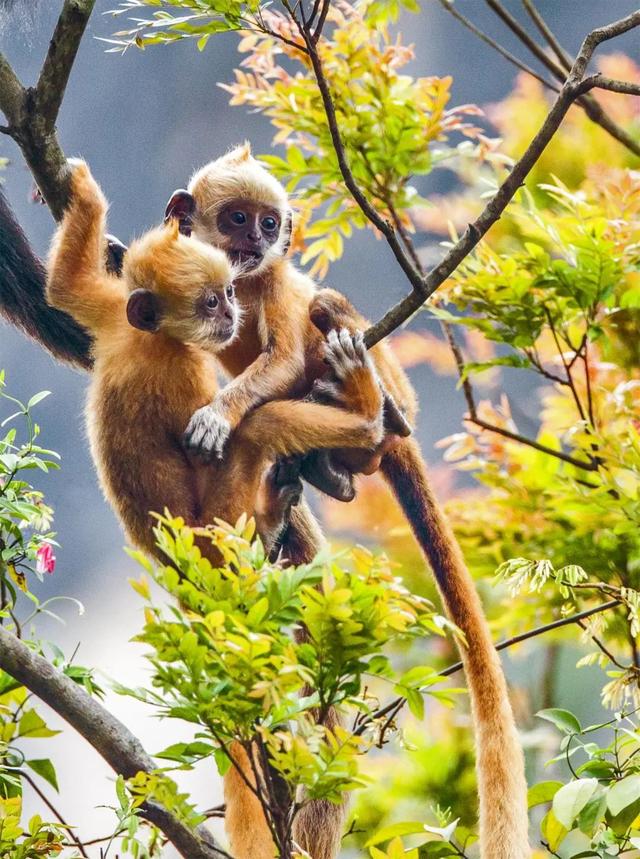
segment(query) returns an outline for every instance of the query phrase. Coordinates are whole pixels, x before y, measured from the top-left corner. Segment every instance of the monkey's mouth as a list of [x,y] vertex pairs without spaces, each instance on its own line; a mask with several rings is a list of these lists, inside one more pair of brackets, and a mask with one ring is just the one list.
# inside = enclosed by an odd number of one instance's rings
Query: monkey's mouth
[[236,324],[230,324],[230,325],[221,327],[217,326],[215,329],[214,338],[220,343],[225,343],[230,340],[235,336],[236,332]]
[[228,253],[233,262],[242,267],[243,271],[249,271],[257,267],[263,259],[263,254],[257,251],[241,250],[236,250],[234,249]]

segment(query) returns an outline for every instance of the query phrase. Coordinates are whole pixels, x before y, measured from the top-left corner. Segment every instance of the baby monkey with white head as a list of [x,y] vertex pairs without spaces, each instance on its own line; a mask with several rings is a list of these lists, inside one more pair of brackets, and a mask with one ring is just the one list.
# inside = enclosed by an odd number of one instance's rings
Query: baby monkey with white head
[[[290,207],[284,187],[251,156],[247,143],[197,171],[186,190],[175,192],[168,205],[167,214],[180,220],[182,231],[222,249],[244,267],[237,281],[237,295],[243,314],[238,337],[219,352],[220,361],[234,378],[208,406],[195,412],[186,429],[188,446],[206,456],[220,455],[231,430],[241,425],[248,412],[273,397],[307,396],[316,378],[323,374],[322,333],[335,326],[360,331],[368,325],[343,296],[331,290],[318,290],[311,279],[298,271],[286,257],[291,225]],[[371,348],[371,356],[384,388],[385,436],[380,444],[368,450],[334,450],[310,457],[302,473],[319,487],[348,500],[353,494],[351,472],[370,472],[380,468],[405,514],[433,572],[447,612],[467,638],[461,652],[469,687],[476,737],[480,808],[480,840],[483,859],[525,859],[530,856],[524,764],[504,677],[478,596],[458,545],[430,487],[425,463],[417,443],[408,436],[417,410],[416,395],[400,365],[384,342]],[[328,808],[324,819],[300,820],[299,842],[317,859],[333,859],[339,847],[339,817]],[[308,531],[305,511],[295,507],[290,530]]]

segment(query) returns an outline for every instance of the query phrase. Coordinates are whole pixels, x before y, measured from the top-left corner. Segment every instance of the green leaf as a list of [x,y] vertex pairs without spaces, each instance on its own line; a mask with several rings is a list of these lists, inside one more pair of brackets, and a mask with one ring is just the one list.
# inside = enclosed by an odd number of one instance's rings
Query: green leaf
[[598,780],[594,779],[582,779],[573,781],[565,785],[554,794],[552,807],[555,817],[566,829],[570,829],[574,821],[592,797],[598,785]]
[[55,769],[52,763],[49,759],[33,759],[31,760],[26,760],[25,763],[29,767],[46,781],[59,793],[59,788]]
[[541,804],[551,801],[554,796],[563,785],[563,783],[558,781],[544,781],[532,786],[528,791],[528,808],[532,808]]
[[607,806],[610,812],[615,816],[619,814],[622,810],[640,798],[640,775],[631,775],[615,783],[609,790],[607,794]]
[[31,397],[28,402],[26,408],[30,410],[40,402],[50,395],[51,392],[46,390],[38,393]]
[[421,822],[399,822],[385,827],[377,831],[364,845],[366,848],[392,839],[396,837],[415,834],[425,834],[425,825]]
[[413,689],[406,689],[403,693],[411,712],[418,720],[422,720],[424,717],[424,699],[421,693]]
[[582,728],[580,723],[576,716],[567,710],[555,708],[541,710],[537,712],[536,716],[552,723],[560,730],[567,734],[576,734],[582,732]]
[[43,719],[33,708],[25,711],[20,719],[18,727],[18,736],[35,738],[38,737],[51,737],[57,735],[60,731],[49,729]]

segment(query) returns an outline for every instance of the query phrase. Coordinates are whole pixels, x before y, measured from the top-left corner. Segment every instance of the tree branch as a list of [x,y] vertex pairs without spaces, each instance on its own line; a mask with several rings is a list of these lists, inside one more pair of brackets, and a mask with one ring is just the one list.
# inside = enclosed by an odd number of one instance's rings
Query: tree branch
[[[74,728],[105,760],[115,772],[129,779],[139,772],[151,772],[157,769],[152,758],[145,750],[140,742],[126,727],[85,691],[12,634],[0,627],[0,667],[36,695]],[[157,826],[186,859],[228,859],[228,855],[217,846],[210,833],[202,827],[194,831],[185,826],[178,818],[159,804],[148,802],[141,807],[140,812],[145,818]]]
[[561,45],[532,1],[533,0],[522,0],[522,4],[530,17],[564,69],[569,72],[573,61],[571,56]]
[[[498,0],[484,0],[487,4],[514,34],[529,50],[559,81],[564,81],[566,72],[571,68],[571,58],[567,55],[563,61],[558,65],[501,4]],[[577,104],[583,108],[589,118],[636,155],[640,156],[640,142],[632,137],[622,128],[609,117],[597,101],[591,97],[585,96],[577,100]],[[556,47],[564,54],[559,44],[553,36],[553,44],[549,43],[551,48],[556,52]],[[542,16],[536,11],[538,21],[542,21]]]
[[[581,621],[595,614],[610,610],[621,604],[621,600],[615,599],[583,611],[532,629],[526,632],[500,642],[495,645],[496,651],[501,651],[522,642],[574,623],[581,625]],[[372,714],[365,717],[359,722],[358,726],[353,732],[355,736],[360,736],[372,722],[386,717],[393,712],[398,712],[406,702],[406,698],[398,697]],[[438,672],[439,677],[448,677],[463,669],[463,663],[459,661]]]
[[78,47],[96,0],[65,0],[36,87],[24,88],[5,57],[0,54],[0,108],[7,118],[7,132],[19,146],[40,190],[56,221],[61,219],[68,200],[68,173],[66,159],[55,134],[55,123]]
[[43,64],[37,84],[35,95],[38,112],[49,131],[53,130],[79,46],[96,0],[66,0],[54,31],[46,58]]
[[451,0],[438,0],[441,6],[463,25],[481,40],[487,44],[513,65],[536,79],[547,88],[558,92],[560,87],[544,78],[533,69],[520,60],[491,37],[479,28],[456,8]]

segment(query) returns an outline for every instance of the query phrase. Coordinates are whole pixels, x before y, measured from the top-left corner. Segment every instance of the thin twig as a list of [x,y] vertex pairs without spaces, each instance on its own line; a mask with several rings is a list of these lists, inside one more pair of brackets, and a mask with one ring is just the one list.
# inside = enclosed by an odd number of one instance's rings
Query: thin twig
[[483,420],[476,415],[464,418],[465,421],[471,423],[481,428],[499,435],[519,443],[533,448],[541,452],[561,460],[573,466],[586,471],[598,471],[598,465],[596,461],[589,461],[578,459],[559,450],[555,450],[540,443],[535,440],[498,426],[493,425]]
[[40,788],[31,776],[22,769],[20,775],[31,787],[38,796],[56,818],[65,828],[69,837],[78,849],[80,853],[85,859],[89,859],[88,855],[85,850],[83,844],[75,834],[72,827],[66,821],[59,811]]
[[555,55],[561,65],[566,71],[570,70],[573,60],[569,53],[563,48],[532,1],[533,0],[522,0],[522,4],[535,25]]
[[[501,651],[522,642],[573,623],[578,623],[588,617],[614,608],[621,604],[621,599],[615,599],[567,617],[549,623],[495,644],[496,651]],[[406,703],[406,699],[398,697],[369,716],[365,717],[354,732],[356,736],[361,736],[371,723],[387,716],[398,708]],[[438,676],[447,677],[452,675],[463,669],[463,663],[459,661],[438,672]]]
[[624,671],[638,671],[634,666],[626,666],[618,661],[617,659],[601,640],[595,635],[588,633],[588,626],[581,620],[576,622],[583,630],[589,634],[589,636],[594,643],[609,660],[617,667]]
[[547,88],[555,92],[559,92],[560,87],[552,82],[547,80],[530,67],[520,60],[491,37],[479,28],[456,8],[452,0],[438,0],[441,6],[470,31],[502,56],[513,65],[536,79]]

